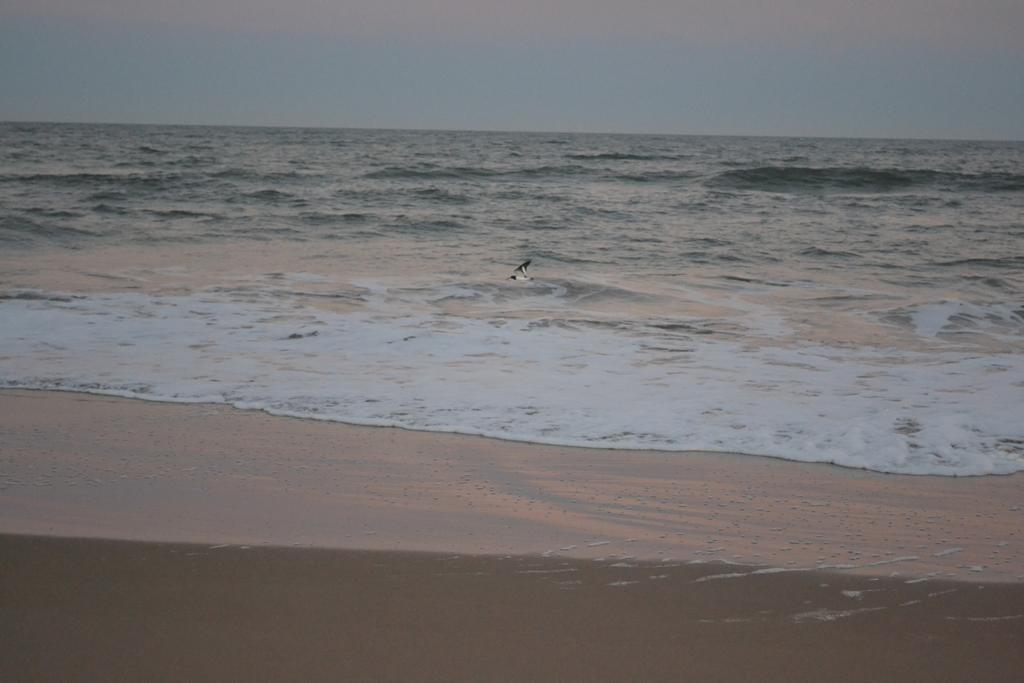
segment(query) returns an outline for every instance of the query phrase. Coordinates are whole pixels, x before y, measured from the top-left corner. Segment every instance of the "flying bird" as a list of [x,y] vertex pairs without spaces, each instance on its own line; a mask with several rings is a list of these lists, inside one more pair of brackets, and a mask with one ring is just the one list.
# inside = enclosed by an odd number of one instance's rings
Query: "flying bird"
[[509,279],[520,281],[525,281],[532,279],[527,274],[527,270],[532,260],[527,260],[515,269],[515,270]]

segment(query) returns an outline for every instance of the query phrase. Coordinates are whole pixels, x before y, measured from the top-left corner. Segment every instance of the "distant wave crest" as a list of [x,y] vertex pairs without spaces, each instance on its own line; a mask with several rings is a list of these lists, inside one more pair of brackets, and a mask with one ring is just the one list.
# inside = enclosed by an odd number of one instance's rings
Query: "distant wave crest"
[[720,188],[772,192],[806,192],[811,191],[832,192],[889,192],[921,185],[934,185],[947,186],[951,189],[987,192],[1008,191],[1024,191],[1024,175],[1000,172],[972,174],[915,169],[914,170],[832,167],[817,168],[798,166],[764,166],[760,167],[729,170],[713,176],[709,181],[710,185]]
[[643,161],[678,160],[686,157],[671,154],[639,153],[607,152],[598,152],[594,153],[583,153],[567,154],[566,158],[574,160],[636,161]]

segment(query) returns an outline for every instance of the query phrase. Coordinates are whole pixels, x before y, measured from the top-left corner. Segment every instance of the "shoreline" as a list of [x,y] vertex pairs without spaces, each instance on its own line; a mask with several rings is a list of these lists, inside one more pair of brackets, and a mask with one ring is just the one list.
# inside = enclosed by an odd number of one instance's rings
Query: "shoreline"
[[191,545],[0,535],[0,606],[7,617],[0,624],[0,675],[6,680],[226,680],[230,679],[492,681],[623,680],[672,681],[686,679],[727,681],[862,680],[946,680],[1007,681],[1024,665],[1024,584],[907,583],[898,579],[812,572],[753,575],[739,581],[705,580],[712,568],[702,566],[514,556],[490,557],[429,553]]
[[985,582],[1024,582],[1023,474],[1000,477],[900,477],[849,468],[744,455],[557,447],[447,433],[423,432],[273,416],[217,404],[176,404],[67,392],[1,390],[0,425],[8,445],[0,462],[0,533],[182,542],[453,552],[487,555],[548,555],[577,558],[661,559],[793,570],[831,569],[835,572]]
[[259,413],[271,418],[319,423],[337,424],[343,427],[390,430],[414,434],[435,434],[458,438],[481,439],[529,447],[553,448],[567,451],[625,453],[646,453],[685,456],[707,456],[731,458],[760,458],[785,461],[803,466],[817,466],[890,477],[931,477],[944,478],[1003,477],[1024,476],[1024,471],[944,475],[907,472],[889,472],[826,461],[810,461],[796,460],[774,455],[723,450],[648,448],[623,448],[607,446],[583,445],[537,441],[465,431],[411,427],[396,425],[341,420],[308,414],[293,414],[282,412],[274,412],[268,409],[240,407],[226,401],[180,400],[108,392],[58,388],[0,387],[0,397],[6,393],[72,394],[172,405],[217,407],[245,413]]

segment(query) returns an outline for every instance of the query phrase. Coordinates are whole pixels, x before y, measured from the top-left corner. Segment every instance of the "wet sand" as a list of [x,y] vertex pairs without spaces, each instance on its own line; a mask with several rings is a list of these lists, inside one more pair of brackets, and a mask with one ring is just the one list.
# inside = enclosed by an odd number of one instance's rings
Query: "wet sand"
[[638,558],[805,569],[824,568],[865,574],[981,581],[1024,582],[1024,475],[966,478],[898,476],[740,455],[559,448],[454,435],[355,426],[279,417],[217,405],[166,404],[71,393],[0,390],[0,532],[161,541],[498,554],[532,554],[590,558]]
[[1024,663],[1024,585],[927,582],[813,572],[761,574],[735,579],[700,580],[719,570],[707,565],[597,561],[559,558],[462,556],[392,552],[183,545],[0,535],[0,679],[7,681],[223,681],[228,680],[381,681],[813,681],[1013,681]]
[[1024,661],[1023,476],[960,479],[896,476],[738,455],[582,450],[274,417],[224,406],[163,404],[69,393],[1,391],[0,407],[0,680],[325,680],[370,681],[675,680],[1016,681]]

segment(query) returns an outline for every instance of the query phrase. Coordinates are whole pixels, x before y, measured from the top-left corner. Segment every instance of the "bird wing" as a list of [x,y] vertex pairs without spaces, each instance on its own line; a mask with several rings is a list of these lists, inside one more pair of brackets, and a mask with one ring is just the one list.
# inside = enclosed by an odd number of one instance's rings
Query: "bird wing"
[[527,269],[531,262],[531,260],[528,260],[522,264],[515,269],[514,274],[516,273],[525,275]]

